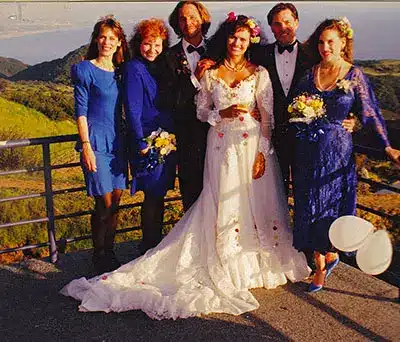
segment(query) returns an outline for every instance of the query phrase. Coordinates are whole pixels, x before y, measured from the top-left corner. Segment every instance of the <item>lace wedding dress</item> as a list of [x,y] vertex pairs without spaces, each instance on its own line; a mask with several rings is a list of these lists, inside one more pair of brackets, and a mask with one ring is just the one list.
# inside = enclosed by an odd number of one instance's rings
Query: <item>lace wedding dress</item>
[[[309,273],[305,257],[292,247],[292,234],[288,222],[288,209],[276,157],[267,137],[272,125],[272,90],[268,72],[262,67],[258,67],[255,73],[232,88],[216,77],[216,70],[207,71],[202,80],[202,88],[197,98],[198,118],[211,124],[208,136],[203,191],[195,203],[158,246],[148,251],[145,255],[122,266],[115,271],[88,280],[84,278],[74,280],[61,289],[62,294],[81,300],[80,311],[94,311],[117,312],[140,309],[153,319],[182,318],[203,314],[223,312],[237,315],[258,308],[259,304],[248,289],[262,287],[269,289],[286,283],[288,279],[295,281],[304,279]],[[236,103],[247,104],[252,111],[257,105],[262,117],[262,127],[249,113],[234,119],[221,119],[217,111]],[[252,168],[255,157],[259,149],[265,154],[266,168],[264,175],[256,180],[252,180]]]

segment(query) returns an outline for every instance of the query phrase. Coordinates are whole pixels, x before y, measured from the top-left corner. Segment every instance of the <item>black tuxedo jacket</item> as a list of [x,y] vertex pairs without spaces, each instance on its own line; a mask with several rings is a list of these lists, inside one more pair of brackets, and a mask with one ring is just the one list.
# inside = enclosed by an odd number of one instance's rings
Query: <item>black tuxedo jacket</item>
[[194,98],[197,92],[190,78],[191,73],[185,53],[182,45],[182,41],[181,41],[168,49],[163,55],[158,62],[159,78],[159,87],[157,103],[160,109],[165,109],[171,111],[175,120],[178,122],[184,121],[192,121],[197,120],[196,115],[196,107]]
[[252,60],[257,64],[263,66],[268,70],[273,89],[274,105],[275,131],[275,138],[279,141],[286,130],[286,126],[289,119],[289,114],[287,109],[293,98],[294,92],[296,85],[306,72],[311,66],[306,57],[303,46],[299,43],[294,75],[287,97],[285,94],[282,87],[277,70],[275,59],[275,48],[276,42],[274,43],[263,46],[259,46],[257,50],[253,54]]

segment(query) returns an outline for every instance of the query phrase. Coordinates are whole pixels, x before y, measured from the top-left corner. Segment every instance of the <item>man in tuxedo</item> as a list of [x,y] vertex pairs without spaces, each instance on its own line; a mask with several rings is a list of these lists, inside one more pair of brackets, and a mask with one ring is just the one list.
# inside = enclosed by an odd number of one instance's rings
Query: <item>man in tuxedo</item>
[[275,127],[273,135],[273,143],[276,151],[285,185],[286,191],[288,191],[290,156],[293,146],[288,145],[287,123],[288,125],[289,115],[287,109],[293,97],[293,93],[296,83],[304,76],[305,72],[311,65],[308,64],[303,47],[297,40],[296,33],[299,23],[298,13],[296,7],[290,3],[279,3],[272,8],[267,15],[267,19],[276,40],[274,43],[261,47],[254,57],[255,62],[262,65],[267,68],[271,79],[274,96],[274,111]]
[[[270,75],[274,96],[274,110],[275,128],[273,134],[273,142],[277,155],[281,169],[286,191],[288,194],[290,175],[290,161],[295,143],[294,141],[289,141],[288,128],[289,113],[287,109],[293,98],[296,85],[305,74],[307,70],[312,67],[312,62],[306,55],[305,49],[301,43],[297,40],[296,33],[299,26],[299,16],[296,7],[291,3],[278,3],[269,12],[267,16],[267,21],[276,40],[274,43],[263,46],[260,46],[254,57],[255,62],[266,67]],[[344,120],[343,126],[352,133],[355,123],[355,119]]]
[[198,63],[206,48],[205,36],[210,26],[210,16],[204,5],[196,1],[180,1],[169,17],[169,23],[181,40],[175,45],[168,49],[164,55],[163,62],[165,72],[160,83],[159,98],[159,106],[172,111],[177,139],[177,152],[179,157],[178,166],[179,183],[183,201],[184,210],[187,211],[196,200],[203,189],[203,175],[207,134],[209,125],[198,120],[196,114],[195,96],[200,88],[199,80],[204,72],[206,63],[201,67],[197,67]]

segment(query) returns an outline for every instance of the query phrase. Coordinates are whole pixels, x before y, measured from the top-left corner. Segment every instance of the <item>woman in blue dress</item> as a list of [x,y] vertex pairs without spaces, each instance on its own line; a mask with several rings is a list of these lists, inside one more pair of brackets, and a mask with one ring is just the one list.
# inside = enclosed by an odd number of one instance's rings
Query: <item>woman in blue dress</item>
[[342,127],[341,123],[351,112],[356,114],[363,125],[373,125],[382,147],[394,162],[399,165],[400,151],[394,149],[390,146],[384,121],[375,95],[368,79],[361,69],[353,65],[353,33],[349,21],[345,18],[341,19],[327,19],[320,24],[306,43],[310,53],[316,58],[316,65],[298,84],[296,93],[318,94],[323,100],[326,107],[326,121],[318,125],[317,139],[311,139],[296,129],[296,138],[293,168],[293,179],[295,206],[294,246],[299,250],[305,251],[313,250],[316,267],[316,272],[309,288],[310,293],[322,289],[325,280],[339,261],[339,256],[330,243],[328,233],[331,223],[340,216],[356,214],[356,172],[353,151],[352,135]]
[[122,190],[126,189],[127,165],[124,155],[124,149],[121,129],[122,117],[120,94],[117,76],[119,67],[123,61],[129,58],[125,35],[120,23],[110,15],[97,21],[91,36],[91,40],[85,60],[71,67],[71,76],[74,87],[75,113],[78,128],[79,138],[76,149],[81,152],[81,163],[84,175],[88,195],[94,197],[95,203],[94,212],[91,216],[91,226],[94,251],[92,259],[96,272],[101,273],[115,269],[120,266],[113,250],[114,239],[117,225],[117,213]]
[[128,128],[129,156],[131,171],[133,178],[131,190],[132,195],[141,190],[146,194],[141,209],[141,224],[143,237],[140,249],[142,254],[147,250],[157,245],[161,240],[164,209],[164,197],[168,189],[173,189],[176,170],[176,157],[174,152],[168,155],[165,162],[150,170],[141,167],[141,162],[145,162],[149,152],[148,146],[144,139],[160,128],[170,133],[173,132],[172,114],[156,109],[156,101],[158,90],[158,85],[155,77],[160,71],[157,67],[156,59],[160,58],[160,54],[168,47],[168,31],[163,21],[158,19],[142,20],[134,29],[134,33],[129,43],[134,58],[125,65],[123,75],[124,101]]

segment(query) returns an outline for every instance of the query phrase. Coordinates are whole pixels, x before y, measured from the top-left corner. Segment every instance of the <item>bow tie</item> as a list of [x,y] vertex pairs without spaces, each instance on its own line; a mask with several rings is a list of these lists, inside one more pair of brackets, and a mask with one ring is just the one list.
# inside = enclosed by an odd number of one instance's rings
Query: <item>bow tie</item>
[[285,46],[278,43],[277,42],[278,50],[279,54],[282,54],[286,49],[290,54],[293,51],[294,47],[294,46],[297,42],[296,40],[295,42],[289,45],[287,45]]
[[190,44],[187,48],[187,52],[190,54],[194,52],[194,51],[198,51],[197,52],[200,56],[204,54],[205,50],[205,47],[203,46],[195,47],[191,45]]

